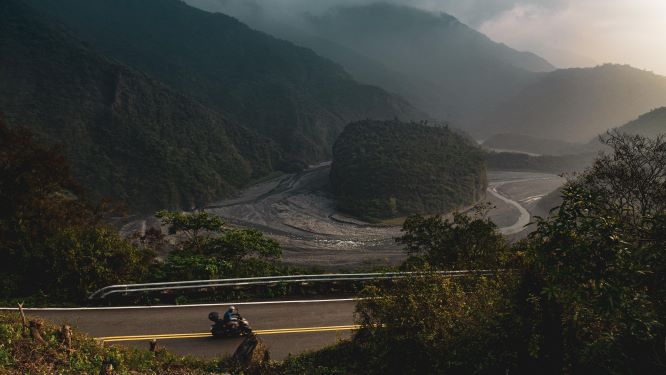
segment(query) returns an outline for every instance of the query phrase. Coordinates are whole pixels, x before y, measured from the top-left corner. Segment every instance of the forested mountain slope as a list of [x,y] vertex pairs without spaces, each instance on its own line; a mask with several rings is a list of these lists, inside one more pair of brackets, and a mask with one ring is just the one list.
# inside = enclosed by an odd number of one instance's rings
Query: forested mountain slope
[[390,2],[361,2],[355,5],[350,2],[334,2],[327,7],[323,1],[308,7],[317,11],[287,14],[286,8],[270,0],[184,0],[189,3],[210,11],[217,11],[233,15],[254,27],[312,49],[319,54],[339,63],[359,81],[374,84],[401,95],[420,108],[440,119],[447,120],[455,127],[466,127],[472,119],[478,119],[508,97],[538,79],[538,73],[555,69],[551,64],[535,54],[517,51],[501,43],[497,43],[447,14],[431,12]]
[[484,195],[487,184],[484,152],[471,141],[448,128],[427,126],[422,124],[387,121],[362,121],[348,125],[335,143],[330,178],[339,209],[343,211],[366,219],[402,216],[410,214],[436,214],[473,204]]
[[[271,14],[261,6],[270,7],[269,2],[259,2],[254,6],[238,6],[239,1],[229,0],[207,8],[236,11],[242,19],[274,34],[308,47],[341,64],[358,80],[379,86],[399,94],[437,118],[450,121],[452,125],[464,128],[470,121],[493,109],[498,103],[536,80],[539,72],[554,70],[553,66],[534,54],[517,51],[492,40],[467,26],[448,14],[427,12],[416,8],[387,3],[378,3],[335,7],[322,14],[307,15],[294,25],[281,25],[266,19]],[[254,15],[251,9],[258,9]]]
[[[50,26],[20,0],[2,0],[0,7],[0,111],[12,125],[28,126],[50,141],[63,144],[76,176],[91,192],[94,197],[109,196],[129,204],[132,209],[140,211],[166,207],[189,208],[229,193],[253,176],[272,170],[270,143],[231,123],[215,112],[134,70],[97,53],[57,27]],[[238,140],[239,147],[235,146],[232,137]]]
[[251,29],[235,19],[222,14],[211,14],[189,6],[178,0],[27,0],[32,4],[75,31],[80,37],[105,53],[166,83],[172,87],[193,96],[206,105],[223,112],[231,118],[275,140],[282,148],[285,159],[298,166],[330,158],[330,148],[338,134],[348,122],[368,118],[386,119],[395,117],[409,119],[426,117],[405,101],[378,88],[357,83],[341,67],[311,51]]

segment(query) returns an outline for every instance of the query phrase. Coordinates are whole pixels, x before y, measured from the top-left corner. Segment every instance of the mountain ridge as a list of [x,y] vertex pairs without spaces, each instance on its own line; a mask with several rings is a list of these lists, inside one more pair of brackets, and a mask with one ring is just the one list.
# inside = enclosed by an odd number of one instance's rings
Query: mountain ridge
[[231,13],[258,28],[312,49],[319,54],[339,63],[359,81],[379,86],[402,96],[438,119],[449,121],[454,126],[464,128],[483,113],[488,112],[506,96],[515,93],[538,78],[540,72],[554,70],[553,66],[542,58],[528,52],[517,51],[494,41],[445,13],[435,13],[411,7],[385,3],[376,3],[335,7],[321,13],[293,17],[293,24],[282,25],[279,19],[271,19],[271,14],[262,7],[261,2],[233,1],[205,2],[189,0],[203,8]]
[[207,106],[225,113],[231,119],[273,140],[281,147],[285,160],[296,168],[330,158],[330,149],[337,135],[348,122],[368,118],[398,118],[413,119],[428,117],[404,100],[379,88],[354,81],[341,67],[307,49],[254,30],[232,17],[218,13],[210,13],[191,7],[180,0],[58,0],[28,0],[31,4],[70,28],[81,38],[106,54],[142,71],[172,87],[197,99]]
[[[96,199],[108,196],[125,203],[133,210],[150,211],[159,208],[189,208],[198,206],[221,195],[229,194],[242,185],[255,173],[261,174],[273,169],[271,162],[272,153],[270,142],[255,136],[211,110],[133,69],[101,55],[59,27],[52,25],[22,2],[7,0],[0,5],[0,80],[4,83],[0,88],[0,110],[12,126],[27,126],[48,142],[62,144],[73,167],[75,175]],[[243,138],[252,139],[253,149],[247,148],[245,154],[257,153],[246,158],[232,140],[230,134]]]
[[574,68],[557,70],[550,73],[545,73],[542,79],[524,89],[518,94],[510,98],[484,119],[475,125],[474,132],[488,136],[500,133],[511,133],[570,142],[586,142],[610,129],[623,125],[653,108],[666,105],[666,77],[661,76],[625,65],[613,64],[606,64],[591,68]]

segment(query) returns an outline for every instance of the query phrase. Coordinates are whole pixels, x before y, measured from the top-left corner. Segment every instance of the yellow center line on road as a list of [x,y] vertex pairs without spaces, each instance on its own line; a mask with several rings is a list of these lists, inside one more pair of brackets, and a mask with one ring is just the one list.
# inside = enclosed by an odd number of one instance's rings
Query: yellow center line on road
[[[157,339],[181,339],[211,337],[211,332],[205,332],[203,333],[190,333],[168,334],[153,334],[129,336],[119,336],[97,337],[96,340],[103,342],[139,341]],[[258,335],[283,334],[294,333],[311,333],[333,331],[339,331],[354,330],[360,328],[360,325],[344,325],[340,326],[307,327],[297,328],[272,329],[262,330],[255,330],[254,333]]]

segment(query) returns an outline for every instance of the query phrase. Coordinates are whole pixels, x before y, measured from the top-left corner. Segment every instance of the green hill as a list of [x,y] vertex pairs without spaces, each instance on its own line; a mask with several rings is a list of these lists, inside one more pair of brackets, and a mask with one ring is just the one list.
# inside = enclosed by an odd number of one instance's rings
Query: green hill
[[0,111],[11,125],[27,125],[49,141],[63,144],[77,177],[92,193],[93,197],[109,196],[127,203],[132,209],[140,211],[166,207],[190,208],[231,192],[248,181],[252,175],[265,173],[272,168],[270,143],[231,123],[215,112],[132,69],[100,55],[57,27],[50,26],[20,1],[6,0],[0,4]]
[[329,159],[331,146],[344,125],[352,121],[368,118],[385,119],[394,118],[411,119],[425,117],[405,101],[378,88],[357,83],[341,67],[311,51],[251,29],[235,19],[225,15],[205,12],[176,0],[27,0],[33,5],[74,31],[79,37],[105,53],[197,99],[207,106],[221,111],[230,118],[276,141],[283,151],[286,159],[297,166]]
[[666,106],[653,110],[640,116],[636,119],[618,128],[617,130],[624,133],[637,134],[650,137],[654,137],[660,135],[666,135]]
[[370,219],[402,216],[415,213],[428,214],[448,212],[456,208],[473,204],[483,196],[487,184],[485,170],[484,153],[470,141],[447,128],[433,127],[412,123],[368,121],[349,124],[335,143],[330,177],[333,190],[340,210],[362,218]]
[[572,142],[586,142],[612,128],[620,126],[652,109],[666,105],[666,77],[623,65],[609,65],[592,68],[559,70],[545,75],[543,79],[529,87],[502,105],[477,126],[478,132],[487,136],[500,133],[511,133]]

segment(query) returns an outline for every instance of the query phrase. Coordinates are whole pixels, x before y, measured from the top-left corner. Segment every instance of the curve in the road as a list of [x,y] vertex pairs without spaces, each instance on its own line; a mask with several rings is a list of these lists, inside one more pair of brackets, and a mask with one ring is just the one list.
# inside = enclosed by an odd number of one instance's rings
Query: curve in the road
[[[231,304],[219,304],[189,305],[176,306],[73,309],[36,309],[26,310],[27,314],[40,317],[57,324],[67,324],[93,337],[105,339],[108,343],[134,347],[147,347],[146,342],[154,338],[163,342],[162,346],[175,353],[213,358],[233,353],[242,340],[238,338],[222,339],[213,339],[209,333],[203,333],[211,326],[207,316],[212,310],[223,309]],[[331,299],[329,300],[298,300],[234,303],[250,322],[256,333],[263,334],[264,342],[271,352],[271,356],[277,360],[308,350],[316,350],[335,343],[339,338],[350,337],[354,323],[355,299]]]

